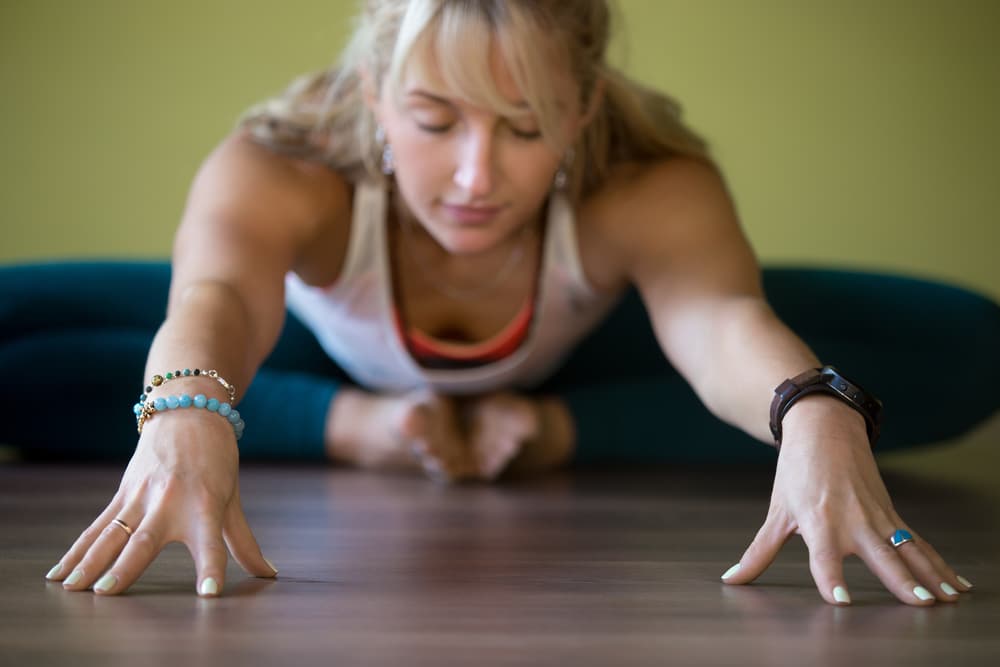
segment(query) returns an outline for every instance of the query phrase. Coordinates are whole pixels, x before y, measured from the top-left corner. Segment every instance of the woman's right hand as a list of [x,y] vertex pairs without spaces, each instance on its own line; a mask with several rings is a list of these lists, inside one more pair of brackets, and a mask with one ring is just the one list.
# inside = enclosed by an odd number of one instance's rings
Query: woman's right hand
[[[94,522],[84,531],[46,578],[63,582],[64,589],[78,592],[92,587],[97,594],[119,594],[133,584],[168,543],[181,542],[187,546],[195,562],[197,574],[196,592],[204,596],[218,596],[223,589],[228,549],[246,572],[259,577],[274,577],[278,572],[263,556],[241,509],[238,480],[238,451],[233,432],[227,421],[206,412],[193,410],[154,416],[146,423],[116,495]],[[124,523],[132,531],[131,536],[115,519]]]

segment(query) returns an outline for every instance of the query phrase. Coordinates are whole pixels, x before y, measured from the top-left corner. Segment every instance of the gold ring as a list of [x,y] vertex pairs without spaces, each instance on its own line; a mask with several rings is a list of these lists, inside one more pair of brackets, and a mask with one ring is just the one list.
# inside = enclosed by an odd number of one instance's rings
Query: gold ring
[[112,520],[112,524],[116,525],[123,529],[126,533],[128,537],[132,537],[133,531],[122,519],[116,518]]

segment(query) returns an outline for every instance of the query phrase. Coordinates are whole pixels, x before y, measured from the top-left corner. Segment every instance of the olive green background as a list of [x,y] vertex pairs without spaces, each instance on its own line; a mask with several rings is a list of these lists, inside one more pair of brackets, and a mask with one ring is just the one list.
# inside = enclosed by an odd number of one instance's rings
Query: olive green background
[[[997,156],[1000,152],[1000,55],[995,40],[1000,4],[991,0],[629,0],[621,2],[614,58],[638,78],[670,92],[684,103],[688,120],[712,141],[754,245],[764,263],[806,263],[889,270],[947,280],[1000,298]],[[281,89],[294,75],[332,62],[348,31],[355,2],[331,0],[0,0],[0,120],[2,224],[0,261],[78,257],[165,257],[196,166],[248,105]]]
[[[636,77],[670,92],[684,103],[689,121],[712,141],[754,246],[764,263],[818,264],[892,271],[950,281],[1000,298],[999,225],[1000,183],[994,161],[1000,153],[1000,53],[995,40],[1000,1],[977,0],[621,0],[613,59]],[[86,257],[167,257],[189,183],[199,163],[248,105],[279,90],[295,75],[331,63],[350,29],[354,0],[0,0],[0,262]],[[949,447],[886,455],[879,460],[893,470],[930,473],[943,481],[993,480],[1000,453],[1000,415]]]

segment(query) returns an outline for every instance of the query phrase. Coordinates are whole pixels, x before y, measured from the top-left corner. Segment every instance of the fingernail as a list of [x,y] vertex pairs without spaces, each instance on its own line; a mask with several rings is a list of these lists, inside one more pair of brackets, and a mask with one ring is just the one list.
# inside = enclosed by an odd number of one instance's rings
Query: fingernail
[[945,582],[942,582],[940,585],[941,590],[946,594],[950,596],[958,595],[958,591],[955,590],[952,586]]
[[724,580],[729,578],[733,576],[738,572],[739,572],[741,568],[741,564],[737,563],[731,567],[720,577]]
[[116,585],[118,581],[117,577],[110,573],[108,573],[99,579],[99,580],[94,586],[95,591],[105,592],[111,589]]
[[964,586],[969,588],[973,588],[974,587],[972,583],[963,577],[959,575],[956,575],[957,580]]
[[265,557],[264,560],[267,564],[273,571],[276,576],[278,574],[278,570],[270,560]]
[[63,583],[68,586],[72,586],[79,582],[82,578],[84,574],[82,570],[76,569],[67,577]]
[[50,569],[46,575],[46,578],[51,580],[58,576],[62,572],[63,566],[60,562]]
[[913,589],[913,594],[920,599],[925,601],[934,599],[934,597],[927,589],[922,586],[918,586]]
[[218,594],[218,585],[216,581],[213,577],[207,577],[202,582],[199,591],[200,595],[206,595],[213,596]]
[[833,596],[836,602],[844,604],[850,604],[851,600],[850,596],[846,588],[842,586],[836,586],[833,590]]

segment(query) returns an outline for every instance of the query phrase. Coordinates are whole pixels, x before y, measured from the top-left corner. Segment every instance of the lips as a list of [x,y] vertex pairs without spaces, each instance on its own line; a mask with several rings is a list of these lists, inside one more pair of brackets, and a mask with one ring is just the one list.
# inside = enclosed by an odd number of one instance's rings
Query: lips
[[444,203],[442,207],[453,219],[460,223],[469,224],[483,223],[488,222],[503,210],[503,206],[469,206]]

